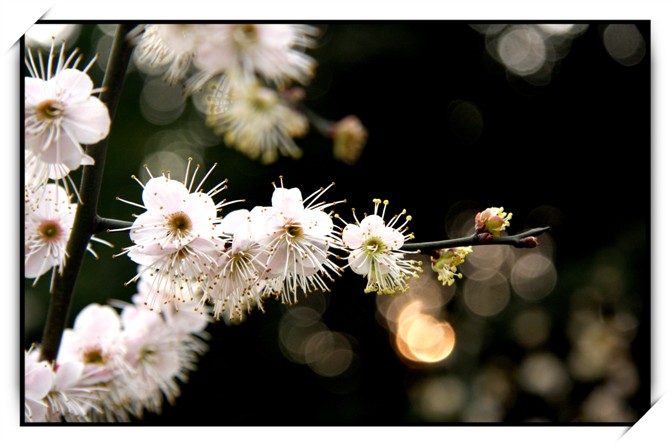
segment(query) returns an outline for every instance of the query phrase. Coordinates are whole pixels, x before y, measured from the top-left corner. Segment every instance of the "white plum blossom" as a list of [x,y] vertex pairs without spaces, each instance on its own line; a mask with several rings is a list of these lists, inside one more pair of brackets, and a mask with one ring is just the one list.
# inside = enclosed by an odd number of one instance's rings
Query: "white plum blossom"
[[304,49],[312,46],[318,30],[312,26],[289,24],[217,24],[206,26],[207,39],[203,39],[196,52],[194,63],[199,69],[210,72],[222,72],[235,82],[250,83],[258,76],[277,85],[290,81],[295,81],[306,84],[314,74],[315,60],[304,53]]
[[173,404],[180,392],[177,377],[182,381],[186,380],[180,355],[180,337],[178,333],[172,332],[160,313],[147,310],[143,305],[128,305],[123,308],[121,316],[123,325],[123,337],[126,353],[125,359],[132,372],[123,376],[123,382],[115,383],[115,387],[122,387],[127,391],[128,409],[133,415],[140,417],[145,409],[160,414],[164,398]]
[[[153,287],[158,293],[163,292],[162,301],[168,302],[175,301],[175,297],[182,294],[180,290],[186,282],[189,287],[204,280],[209,269],[213,265],[224,246],[225,239],[220,238],[217,227],[220,222],[218,210],[224,203],[215,204],[212,197],[225,188],[225,180],[206,193],[201,190],[201,186],[214,166],[194,189],[193,185],[198,169],[197,167],[189,183],[188,168],[183,182],[172,180],[169,174],[151,178],[145,185],[138,181],[144,189],[142,195],[142,205],[122,200],[146,210],[135,219],[130,229],[130,237],[134,244],[121,252],[143,267],[131,281],[136,281],[145,271],[154,276]],[[154,294],[147,304],[152,308],[157,304]]]
[[106,105],[93,95],[101,91],[93,87],[93,82],[87,73],[95,59],[82,71],[76,68],[81,60],[76,51],[65,57],[65,44],[63,43],[56,61],[53,43],[45,66],[40,52],[38,65],[29,49],[26,64],[31,77],[25,77],[25,95],[24,99],[25,121],[25,149],[33,155],[30,160],[39,178],[61,179],[80,166],[93,164],[94,160],[83,151],[82,144],[94,144],[107,137],[111,121]]
[[291,103],[273,89],[255,83],[243,88],[234,87],[229,90],[226,99],[212,101],[206,122],[217,133],[223,135],[226,144],[244,153],[252,159],[259,159],[266,164],[275,162],[280,154],[298,159],[303,153],[292,138],[305,136],[310,124],[306,117],[295,109]]
[[213,305],[213,317],[218,320],[223,315],[232,320],[241,320],[245,313],[249,313],[256,307],[263,311],[262,302],[263,298],[262,291],[267,278],[265,268],[268,256],[268,251],[251,237],[250,228],[250,212],[244,208],[230,213],[223,219],[220,227],[223,232],[232,235],[232,244],[220,256],[217,263],[210,271],[207,289],[203,300],[210,301]]
[[29,350],[25,351],[24,360],[24,421],[29,422],[42,422],[46,421],[47,411],[49,407],[45,399],[53,385],[54,378],[52,368],[48,362],[39,360],[39,350],[32,348]]
[[33,191],[28,188],[24,188],[25,198],[25,218],[24,222],[25,238],[25,269],[24,274],[26,278],[35,278],[35,282],[43,274],[51,269],[56,270],[61,273],[67,258],[66,246],[71,232],[76,210],[76,205],[70,203],[70,198],[64,188],[55,184],[46,184]]
[[319,289],[324,291],[329,289],[324,279],[333,280],[332,273],[339,275],[341,270],[330,258],[330,247],[339,248],[340,244],[335,235],[332,217],[323,210],[337,203],[315,202],[332,184],[326,188],[321,188],[304,200],[298,188],[287,189],[282,187],[276,187],[272,197],[272,207],[254,207],[250,213],[250,229],[252,238],[267,248],[269,255],[266,265],[267,274],[270,279],[266,288],[266,293],[280,294],[283,303],[297,303],[298,288],[306,293]]
[[94,303],[88,305],[80,311],[75,320],[73,327],[64,331],[56,363],[61,364],[69,362],[81,362],[84,366],[84,372],[89,382],[93,384],[106,382],[125,370],[125,363],[124,359],[125,351],[121,336],[121,321],[116,311],[108,306]]
[[54,375],[54,385],[47,397],[49,404],[48,421],[53,422],[64,420],[78,422],[91,421],[90,414],[95,413],[100,413],[102,402],[99,392],[102,388],[97,375],[97,370],[89,368],[81,361],[75,360],[62,363],[58,363]]
[[186,77],[198,44],[207,35],[202,32],[202,25],[176,24],[156,24],[145,26],[133,55],[135,62],[142,71],[152,74],[163,72],[163,79],[172,86]]
[[[375,292],[379,294],[389,294],[406,291],[408,287],[406,282],[412,277],[416,277],[421,270],[419,261],[405,259],[405,254],[410,253],[401,249],[404,243],[413,237],[412,233],[406,234],[407,226],[396,228],[395,226],[406,211],[404,210],[399,214],[393,216],[388,223],[384,221],[385,212],[388,201],[384,200],[384,208],[379,216],[379,205],[383,202],[379,199],[374,199],[374,214],[366,216],[359,222],[355,215],[356,224],[346,224],[342,232],[342,241],[345,247],[349,250],[348,265],[352,271],[367,278],[366,293]],[[407,216],[405,221],[410,221],[411,217]]]

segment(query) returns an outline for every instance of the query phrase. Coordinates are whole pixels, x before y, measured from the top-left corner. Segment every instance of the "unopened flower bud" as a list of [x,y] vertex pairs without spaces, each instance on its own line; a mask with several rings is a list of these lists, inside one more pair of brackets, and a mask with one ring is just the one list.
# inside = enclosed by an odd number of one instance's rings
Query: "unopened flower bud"
[[526,237],[519,240],[518,245],[519,247],[524,248],[534,248],[538,246],[539,244],[537,237],[531,236],[530,237]]
[[492,234],[487,232],[482,232],[484,233],[480,233],[476,234],[476,237],[479,242],[483,243],[487,243],[493,240],[493,236]]
[[360,121],[356,116],[349,115],[334,124],[331,130],[331,136],[334,142],[334,157],[343,162],[350,165],[356,163],[360,156],[367,140],[368,135],[367,131]]
[[[475,229],[477,234],[489,234],[493,237],[499,237],[502,231],[510,225],[509,221],[512,217],[512,213],[506,213],[502,207],[499,208],[493,207],[485,210],[479,213],[475,216]],[[480,240],[484,242],[489,240]]]

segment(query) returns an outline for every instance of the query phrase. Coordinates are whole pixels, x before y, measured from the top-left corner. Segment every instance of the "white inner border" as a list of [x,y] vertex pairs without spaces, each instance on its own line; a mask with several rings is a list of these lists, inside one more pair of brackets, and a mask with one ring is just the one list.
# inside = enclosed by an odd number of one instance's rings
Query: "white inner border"
[[[117,445],[127,441],[138,443],[144,440],[159,441],[166,445],[179,444],[198,439],[224,443],[243,441],[255,443],[339,445],[348,440],[384,442],[390,444],[460,444],[507,443],[552,445],[575,441],[579,444],[658,444],[657,429],[663,429],[666,439],[670,414],[670,397],[663,398],[630,430],[624,427],[502,427],[332,428],[110,428],[105,427],[49,428],[19,427],[20,406],[17,345],[19,345],[19,268],[16,261],[20,220],[17,211],[21,194],[18,189],[19,175],[14,166],[19,166],[19,84],[18,80],[19,38],[39,18],[57,20],[127,20],[214,19],[361,20],[547,20],[651,20],[650,54],[652,63],[652,314],[652,401],[658,401],[668,388],[668,325],[667,283],[660,282],[668,267],[666,251],[670,238],[667,231],[661,231],[661,222],[670,221],[669,199],[662,197],[668,189],[668,102],[670,13],[662,0],[575,0],[512,1],[494,0],[419,0],[405,1],[383,0],[264,0],[247,0],[240,4],[223,1],[121,0],[96,2],[68,0],[30,0],[3,4],[0,16],[0,48],[2,56],[0,86],[2,93],[0,104],[1,151],[11,156],[3,163],[0,188],[3,192],[11,229],[2,232],[0,242],[5,247],[0,279],[5,288],[4,309],[0,314],[3,336],[0,345],[1,382],[0,428],[3,438],[17,444],[38,442],[74,445]],[[624,219],[626,197],[622,197],[620,209],[604,210],[596,208],[594,212],[613,212]],[[633,180],[648,182],[648,177]],[[217,404],[235,404],[231,401]]]

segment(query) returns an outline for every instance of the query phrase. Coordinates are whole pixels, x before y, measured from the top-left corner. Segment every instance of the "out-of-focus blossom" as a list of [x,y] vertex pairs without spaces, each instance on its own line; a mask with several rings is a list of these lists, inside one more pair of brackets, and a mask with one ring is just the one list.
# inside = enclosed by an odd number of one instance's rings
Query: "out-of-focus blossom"
[[238,87],[230,89],[228,100],[212,100],[210,111],[207,117],[207,123],[217,133],[223,135],[226,144],[244,153],[252,159],[258,159],[267,164],[275,162],[279,154],[298,159],[302,154],[302,150],[296,145],[294,138],[305,136],[309,126],[308,120],[276,91],[258,84],[242,87]]
[[347,164],[352,165],[358,161],[368,138],[368,132],[359,119],[355,116],[349,115],[339,121],[332,126],[330,133],[334,143],[333,152],[335,158]]
[[196,52],[194,63],[200,69],[207,72],[222,72],[233,80],[247,84],[254,81],[257,76],[278,85],[291,81],[295,81],[306,84],[314,74],[315,60],[304,53],[304,49],[313,46],[317,29],[307,25],[275,24],[221,24],[206,26],[207,39],[203,39]]
[[45,399],[53,385],[54,378],[52,369],[48,362],[39,360],[39,350],[31,348],[29,351],[25,351],[24,374],[24,421],[29,422],[42,422],[46,421],[46,417],[48,405]]

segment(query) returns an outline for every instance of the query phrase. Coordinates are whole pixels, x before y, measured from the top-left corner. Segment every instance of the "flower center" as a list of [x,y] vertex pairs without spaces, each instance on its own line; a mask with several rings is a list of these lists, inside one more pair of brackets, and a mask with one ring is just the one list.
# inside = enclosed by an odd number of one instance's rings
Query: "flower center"
[[39,233],[45,241],[49,242],[58,240],[62,232],[60,225],[56,221],[49,220],[42,222],[38,229]]
[[233,25],[232,38],[235,44],[241,49],[247,46],[253,45],[257,42],[258,38],[258,31],[255,25],[251,24],[243,24],[239,25]]
[[61,116],[63,112],[62,104],[58,101],[51,99],[47,99],[38,104],[36,108],[36,112],[42,119],[47,120],[52,120],[57,118]]
[[376,237],[371,237],[364,242],[364,248],[369,255],[375,255],[380,252],[385,251],[386,247],[384,243],[380,238]]
[[298,224],[293,223],[285,225],[286,234],[287,233],[291,238],[295,238],[302,237],[304,234],[303,228]]
[[185,213],[181,212],[176,212],[168,217],[167,225],[171,233],[179,235],[186,235],[192,228],[192,222],[190,218]]
[[267,88],[259,87],[253,91],[250,101],[253,108],[257,111],[265,111],[270,109],[277,104],[278,100],[277,94],[273,91]]
[[94,349],[88,351],[84,353],[83,358],[83,362],[86,364],[97,364],[101,365],[105,363],[105,361],[101,351],[98,349]]

